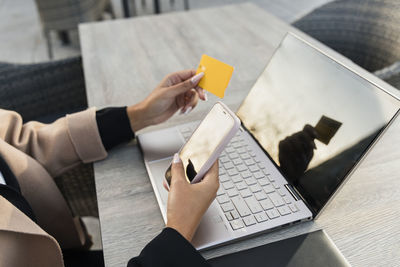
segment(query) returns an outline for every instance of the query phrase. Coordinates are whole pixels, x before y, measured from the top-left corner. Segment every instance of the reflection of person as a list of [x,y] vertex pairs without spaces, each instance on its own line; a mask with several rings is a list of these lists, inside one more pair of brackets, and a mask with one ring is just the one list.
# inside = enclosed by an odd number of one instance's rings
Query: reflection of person
[[196,177],[197,173],[193,164],[191,160],[189,158],[188,160],[188,164],[186,168],[186,174],[190,182],[191,181]]
[[296,184],[298,178],[304,173],[308,166],[314,154],[313,150],[317,148],[314,141],[318,136],[317,131],[310,125],[308,124],[304,126],[303,130],[293,134],[293,135],[287,137],[279,143],[279,158],[280,166],[282,171],[285,175],[292,183]]
[[[204,92],[197,85],[203,74],[195,75],[194,69],[171,74],[165,77],[155,90],[143,101],[133,106],[118,108],[110,108],[97,111],[93,108],[64,117],[50,124],[35,122],[24,123],[20,115],[14,112],[0,109],[0,266],[71,266],[66,254],[62,255],[65,249],[81,247],[89,238],[83,234],[84,230],[79,220],[73,217],[65,201],[56,186],[52,178],[83,162],[91,162],[105,158],[109,149],[133,138],[135,132],[145,127],[165,121],[178,111],[187,113],[196,106],[199,98],[206,100]],[[189,243],[202,216],[214,198],[219,185],[218,180],[218,163],[214,165],[199,184],[191,185],[184,178],[184,170],[179,158],[175,158],[172,168],[172,180],[168,201],[167,228],[144,248],[141,254],[129,262],[129,266],[202,266],[206,262]],[[75,255],[73,266],[99,266],[88,261],[87,254],[80,252],[74,254],[71,250],[67,255]]]

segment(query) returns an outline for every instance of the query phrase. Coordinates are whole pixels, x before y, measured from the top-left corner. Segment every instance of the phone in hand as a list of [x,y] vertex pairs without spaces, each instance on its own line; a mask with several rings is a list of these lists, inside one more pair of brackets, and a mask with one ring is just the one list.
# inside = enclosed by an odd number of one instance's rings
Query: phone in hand
[[[186,178],[189,183],[195,183],[200,182],[205,174],[211,167],[218,158],[229,141],[234,137],[240,126],[240,120],[226,105],[221,102],[217,102],[212,108],[196,129],[188,140],[183,146],[178,153],[183,164]],[[165,174],[165,178],[169,187],[171,180],[171,167],[170,165]]]

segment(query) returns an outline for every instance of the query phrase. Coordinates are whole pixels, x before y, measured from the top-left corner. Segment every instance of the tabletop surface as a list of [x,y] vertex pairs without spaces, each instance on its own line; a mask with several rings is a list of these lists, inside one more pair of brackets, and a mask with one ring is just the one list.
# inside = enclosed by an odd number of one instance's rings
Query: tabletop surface
[[[80,36],[89,105],[98,108],[133,104],[143,99],[166,74],[179,70],[196,67],[202,54],[213,56],[235,67],[235,71],[223,101],[235,111],[263,69],[280,41],[289,30],[302,36],[328,54],[338,59],[350,68],[382,86],[387,85],[340,55],[252,4],[242,4],[214,8],[130,19],[84,24],[80,26]],[[209,258],[260,245],[323,228],[353,266],[397,266],[400,261],[400,163],[400,122],[397,118],[388,130],[351,176],[349,180],[317,220],[268,233],[202,252],[204,257]],[[99,209],[104,254],[106,266],[124,266],[131,257],[138,255],[143,247],[165,227],[138,147],[134,141],[111,150],[106,160],[95,163],[95,178]],[[200,119],[217,99],[211,96],[208,102],[201,103],[189,115],[176,115],[166,123],[145,130],[147,131]],[[397,94],[390,86],[391,93]]]

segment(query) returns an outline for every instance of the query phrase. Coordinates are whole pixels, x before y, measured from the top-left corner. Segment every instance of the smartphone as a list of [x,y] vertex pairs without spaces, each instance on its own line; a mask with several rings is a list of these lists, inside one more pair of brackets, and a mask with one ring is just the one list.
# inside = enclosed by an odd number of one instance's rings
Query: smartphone
[[[240,126],[240,120],[226,105],[221,102],[217,102],[212,108],[196,129],[188,140],[183,146],[178,153],[182,161],[186,178],[189,183],[196,183],[202,180],[203,177],[217,159],[231,139],[234,137]],[[170,185],[171,177],[171,165],[165,173],[165,178],[169,186]]]

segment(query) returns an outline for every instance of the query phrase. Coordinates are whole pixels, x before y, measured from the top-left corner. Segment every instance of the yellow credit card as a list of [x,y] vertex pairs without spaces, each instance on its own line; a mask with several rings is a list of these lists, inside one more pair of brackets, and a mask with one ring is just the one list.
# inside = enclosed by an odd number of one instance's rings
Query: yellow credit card
[[227,87],[231,78],[234,68],[231,66],[218,60],[204,54],[201,59],[199,66],[196,73],[204,72],[204,76],[199,82],[198,86],[221,98],[223,98]]

